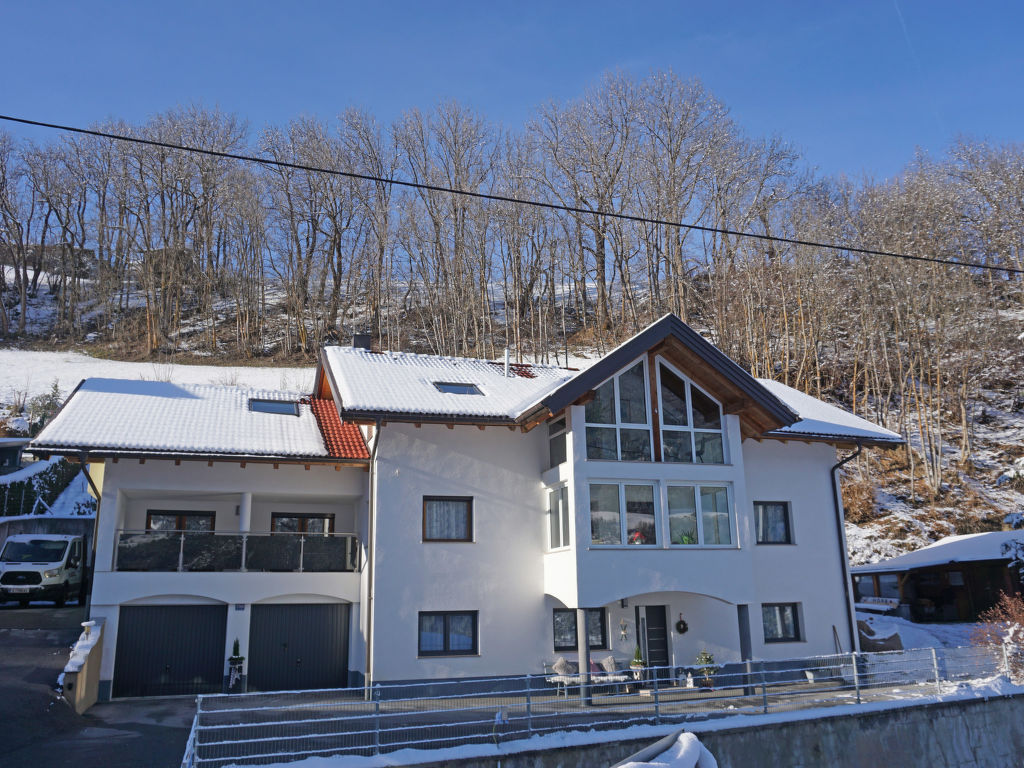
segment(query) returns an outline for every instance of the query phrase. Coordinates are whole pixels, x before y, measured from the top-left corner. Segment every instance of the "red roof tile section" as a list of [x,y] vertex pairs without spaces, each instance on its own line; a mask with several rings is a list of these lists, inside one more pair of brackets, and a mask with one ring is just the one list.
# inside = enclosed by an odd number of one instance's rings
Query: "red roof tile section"
[[369,455],[365,442],[359,429],[355,424],[343,423],[332,400],[320,398],[309,398],[311,409],[316,418],[329,455],[333,458],[348,459],[368,459]]

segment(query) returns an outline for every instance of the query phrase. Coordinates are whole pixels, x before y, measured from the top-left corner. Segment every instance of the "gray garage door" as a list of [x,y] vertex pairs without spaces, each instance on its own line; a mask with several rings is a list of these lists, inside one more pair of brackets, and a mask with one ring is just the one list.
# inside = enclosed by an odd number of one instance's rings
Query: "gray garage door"
[[349,604],[268,604],[252,606],[250,630],[248,670],[248,690],[253,691],[292,690],[347,687],[349,611]]
[[120,607],[115,658],[112,696],[146,696],[212,693],[222,691],[225,657],[226,605],[190,605],[186,606],[124,606]]

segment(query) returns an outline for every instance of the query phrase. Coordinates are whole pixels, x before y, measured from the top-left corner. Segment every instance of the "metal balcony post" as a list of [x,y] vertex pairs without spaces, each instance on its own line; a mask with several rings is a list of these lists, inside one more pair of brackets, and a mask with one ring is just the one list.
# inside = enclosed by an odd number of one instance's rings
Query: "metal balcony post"
[[531,679],[531,674],[526,674],[526,711],[527,729],[528,733],[533,733],[532,724],[532,712]]
[[177,570],[181,573],[184,569],[183,566],[183,554],[185,535],[183,530],[180,534],[179,555],[178,562],[178,566]]
[[940,677],[936,649],[933,647],[931,651],[933,670],[935,680],[936,692],[941,695]]
[[117,564],[120,541],[124,531],[119,530],[116,535],[113,556],[113,563],[112,568],[115,572],[117,569]]
[[240,569],[241,572],[246,572],[247,544],[248,534],[243,534],[242,537],[241,558]]
[[760,670],[762,693],[763,712],[767,714],[769,708],[767,690],[767,684],[764,660],[760,662]]
[[302,573],[304,564],[303,562],[304,558],[304,546],[305,536],[300,534],[300,542],[299,565],[298,572]]
[[857,658],[855,653],[851,652],[850,656],[851,658],[851,664],[853,680],[856,696],[856,700],[859,705],[861,702],[861,693],[859,679],[859,672],[857,664]]
[[658,668],[656,667],[651,670],[653,678],[653,691],[655,710],[655,724],[661,724],[660,708],[659,679]]

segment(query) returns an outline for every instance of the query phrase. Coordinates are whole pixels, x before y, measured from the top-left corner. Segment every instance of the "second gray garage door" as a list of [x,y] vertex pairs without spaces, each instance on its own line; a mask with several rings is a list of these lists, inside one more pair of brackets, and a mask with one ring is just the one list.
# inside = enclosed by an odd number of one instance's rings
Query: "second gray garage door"
[[253,691],[292,690],[347,687],[348,665],[349,604],[265,604],[252,606],[248,661],[248,690]]

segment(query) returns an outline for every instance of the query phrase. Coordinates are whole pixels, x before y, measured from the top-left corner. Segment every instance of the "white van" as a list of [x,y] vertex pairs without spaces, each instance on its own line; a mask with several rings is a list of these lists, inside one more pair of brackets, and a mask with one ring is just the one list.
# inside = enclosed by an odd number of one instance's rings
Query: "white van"
[[0,598],[18,601],[23,607],[31,601],[53,600],[59,607],[71,598],[83,601],[84,545],[82,536],[46,534],[15,534],[7,537],[0,555]]

